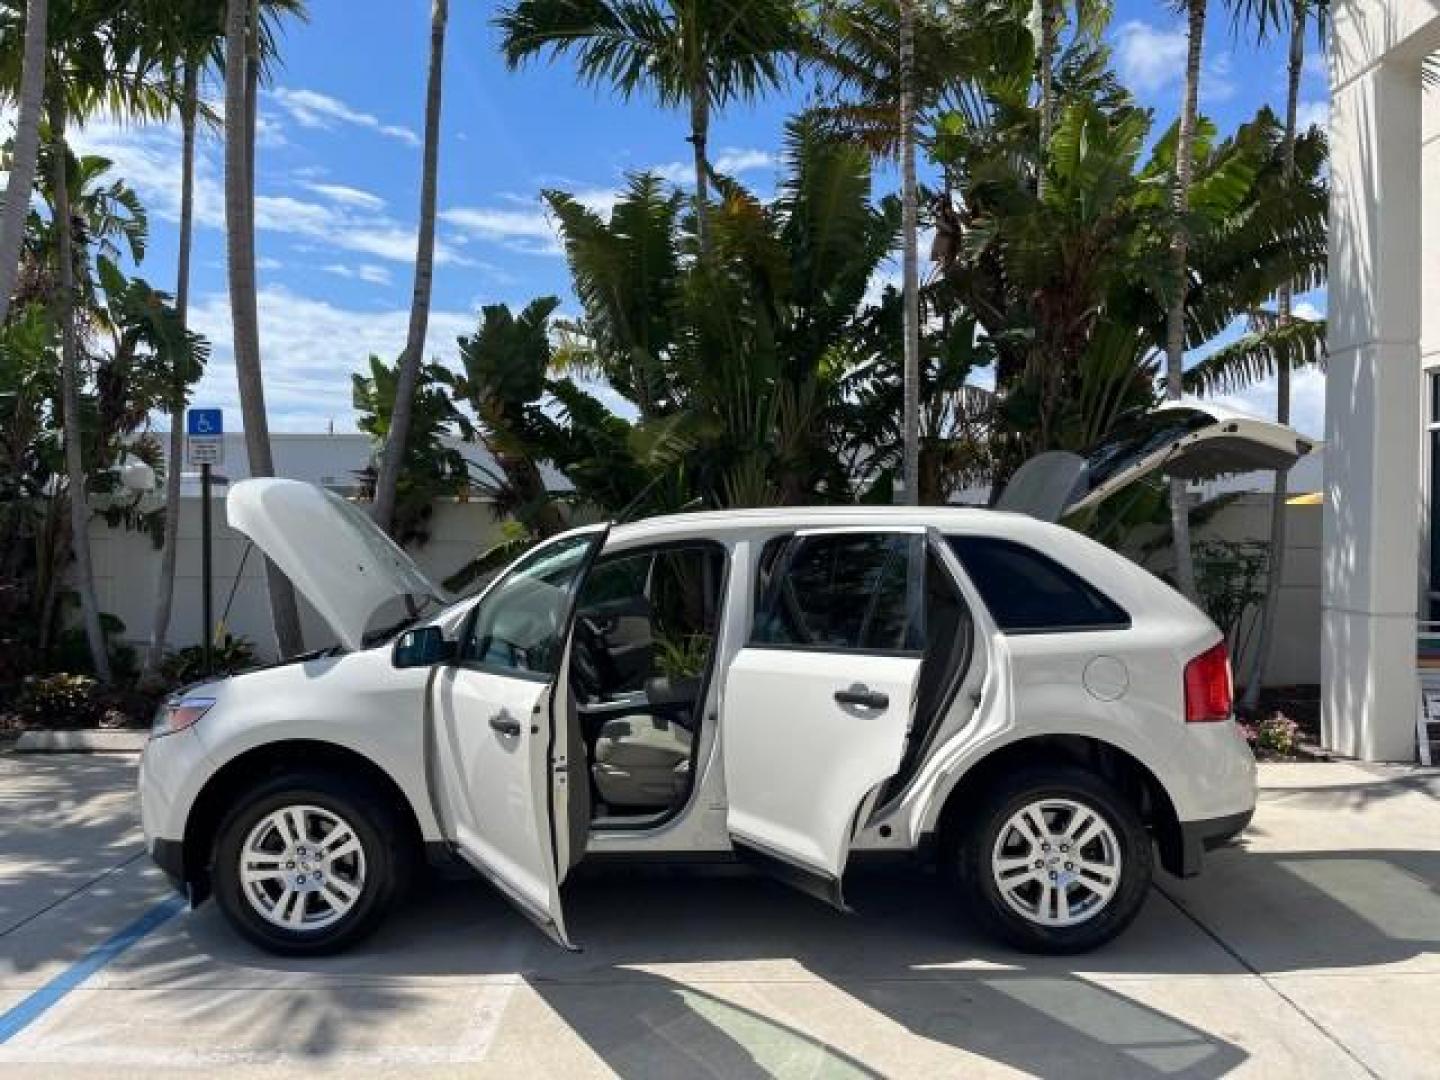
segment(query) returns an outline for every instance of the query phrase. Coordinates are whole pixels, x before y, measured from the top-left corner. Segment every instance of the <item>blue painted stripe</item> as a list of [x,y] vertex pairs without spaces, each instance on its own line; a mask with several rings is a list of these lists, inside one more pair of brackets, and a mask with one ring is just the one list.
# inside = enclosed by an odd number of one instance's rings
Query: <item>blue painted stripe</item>
[[172,896],[156,905],[135,921],[87,953],[83,957],[0,1016],[0,1044],[4,1043],[31,1024],[70,992],[139,940],[157,928],[185,907],[185,900],[179,896]]

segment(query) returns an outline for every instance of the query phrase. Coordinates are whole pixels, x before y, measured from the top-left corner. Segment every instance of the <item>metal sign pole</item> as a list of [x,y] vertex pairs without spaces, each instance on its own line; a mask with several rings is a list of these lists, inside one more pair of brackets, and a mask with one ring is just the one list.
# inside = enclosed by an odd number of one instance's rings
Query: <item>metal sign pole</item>
[[202,517],[202,601],[203,623],[203,672],[206,677],[212,674],[213,654],[213,596],[211,474],[212,468],[210,464],[201,464]]
[[212,673],[215,625],[213,615],[212,508],[211,504],[212,467],[224,461],[224,426],[222,409],[190,409],[187,413],[187,459],[190,465],[199,465],[201,482],[202,569],[202,662],[204,673],[207,677]]

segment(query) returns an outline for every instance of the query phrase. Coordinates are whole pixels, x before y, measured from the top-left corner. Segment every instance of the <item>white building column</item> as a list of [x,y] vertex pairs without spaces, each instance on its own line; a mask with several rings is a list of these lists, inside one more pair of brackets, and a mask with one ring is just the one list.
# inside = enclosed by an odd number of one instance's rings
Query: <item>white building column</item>
[[1330,353],[1327,394],[1322,641],[1322,739],[1329,748],[1367,760],[1413,760],[1417,689],[1415,637],[1420,578],[1421,420],[1424,397],[1420,363],[1421,294],[1421,86],[1414,48],[1393,48],[1357,58],[1357,39],[1347,36],[1365,3],[1341,4],[1332,55],[1332,201],[1330,227]]

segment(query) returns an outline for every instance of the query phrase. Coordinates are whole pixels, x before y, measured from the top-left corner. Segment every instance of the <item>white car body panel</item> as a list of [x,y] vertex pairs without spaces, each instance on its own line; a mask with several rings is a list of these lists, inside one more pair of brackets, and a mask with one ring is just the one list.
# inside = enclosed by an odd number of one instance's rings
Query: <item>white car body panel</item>
[[[849,854],[852,821],[867,794],[895,774],[901,764],[921,658],[749,648],[742,650],[730,666],[726,687],[727,703],[725,769],[729,830],[736,838],[833,880],[841,877]],[[883,711],[842,708],[833,697],[835,689],[859,684],[888,696],[889,704]],[[778,762],[785,762],[783,778],[776,776]]]
[[1152,473],[1191,481],[1256,470],[1288,469],[1318,445],[1288,427],[1207,402],[1168,403],[1148,412],[1143,422],[1147,427],[1163,425],[1171,418],[1176,427],[1172,436],[1155,441],[1139,441],[1127,446],[1124,426],[1087,456],[1067,451],[1051,451],[1032,456],[1015,472],[996,504],[998,510],[1021,512],[1051,523],[1094,506]]
[[[803,706],[802,700],[766,701],[765,719],[751,710],[770,690],[735,682],[736,673],[768,676],[746,645],[753,617],[755,565],[767,539],[811,528],[917,528],[1009,539],[1044,553],[1102,590],[1133,617],[1128,629],[1007,634],[996,629],[974,585],[959,571],[961,589],[976,621],[975,658],[927,753],[901,791],[878,809],[866,806],[853,849],[911,849],[933,832],[951,789],[995,750],[1044,735],[1077,735],[1113,746],[1141,762],[1156,778],[1182,824],[1247,813],[1255,803],[1254,761],[1233,723],[1185,724],[1181,677],[1184,664],[1220,639],[1217,629],[1198,609],[1146,571],[1078,533],[1022,515],[980,510],[854,506],[678,515],[616,526],[605,540],[604,555],[667,542],[705,537],[724,546],[731,564],[692,766],[694,781],[687,804],[668,820],[652,829],[593,828],[586,847],[587,854],[724,852],[730,848],[727,811],[738,834],[762,838],[765,827],[744,816],[753,793],[770,786],[813,798],[812,778],[798,784],[814,735],[797,730],[762,754],[748,738],[757,721],[787,717]],[[373,762],[403,792],[425,841],[466,842],[458,826],[443,828],[433,807],[447,819],[455,808],[426,781],[425,697],[432,670],[392,668],[388,647],[312,659],[243,675],[195,689],[217,701],[192,730],[150,741],[143,764],[142,811],[147,838],[182,840],[191,809],[207,781],[242,754],[278,742],[309,739],[347,748]],[[797,835],[785,841],[818,861],[844,866],[837,834],[849,837],[851,825],[817,802],[814,815],[797,815]],[[509,815],[517,831],[532,827],[515,791],[495,790],[470,803],[469,814]],[[834,676],[860,678],[853,655],[832,668],[826,656],[809,654],[816,685],[831,691]],[[892,742],[875,748],[855,786],[893,773]],[[436,749],[466,772],[485,770],[479,754],[461,739],[457,747]],[[435,617],[435,624],[454,628],[481,595]],[[534,897],[551,891],[538,874]],[[484,715],[467,719],[489,733]]]
[[[365,635],[377,613],[409,596],[413,602],[445,602],[445,593],[425,576],[407,554],[371,523],[358,507],[315,485],[287,479],[259,478],[237,482],[227,498],[227,523],[246,536],[281,569],[330,626],[348,650],[364,648]],[[395,619],[405,613],[396,609]]]

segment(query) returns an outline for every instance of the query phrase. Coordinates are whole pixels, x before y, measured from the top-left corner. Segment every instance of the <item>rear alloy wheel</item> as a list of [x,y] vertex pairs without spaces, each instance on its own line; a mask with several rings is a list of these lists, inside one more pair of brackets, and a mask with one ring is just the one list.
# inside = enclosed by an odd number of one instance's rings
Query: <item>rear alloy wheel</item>
[[245,937],[269,951],[292,955],[309,955],[339,951],[371,931],[396,899],[410,852],[394,809],[375,791],[327,773],[296,773],[272,778],[248,794],[220,827],[212,870],[217,900],[228,919]]
[[954,851],[954,871],[970,908],[984,929],[1020,948],[1035,952],[1070,953],[1091,949],[1115,937],[1138,913],[1152,877],[1153,859],[1150,837],[1131,802],[1094,774],[1077,768],[1049,767],[1026,770],[1000,782],[985,796],[968,834],[959,838]]

